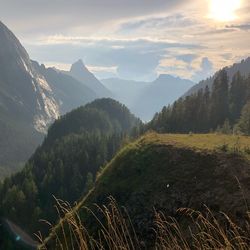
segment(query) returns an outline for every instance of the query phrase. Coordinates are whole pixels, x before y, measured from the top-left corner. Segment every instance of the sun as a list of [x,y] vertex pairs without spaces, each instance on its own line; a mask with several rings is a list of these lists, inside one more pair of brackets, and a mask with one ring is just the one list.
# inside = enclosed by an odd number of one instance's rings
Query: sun
[[210,0],[210,12],[209,17],[215,19],[215,20],[225,22],[235,20],[237,17],[235,12],[240,8],[241,4],[241,0]]

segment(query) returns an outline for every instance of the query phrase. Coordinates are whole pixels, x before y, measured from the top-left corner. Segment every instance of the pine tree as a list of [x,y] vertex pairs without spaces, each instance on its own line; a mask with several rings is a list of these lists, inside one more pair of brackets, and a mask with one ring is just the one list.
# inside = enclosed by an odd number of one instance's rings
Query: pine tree
[[232,81],[229,93],[229,100],[230,114],[230,118],[232,122],[235,122],[240,116],[241,111],[244,104],[246,92],[246,88],[245,84],[244,79],[241,75],[239,71],[234,75]]
[[239,130],[243,133],[247,135],[250,135],[250,101],[243,107],[240,119],[238,125]]
[[212,90],[210,110],[210,126],[213,130],[214,129],[218,126],[224,125],[223,124],[228,117],[229,112],[228,91],[228,78],[227,73],[225,69],[224,69],[220,71],[215,79]]

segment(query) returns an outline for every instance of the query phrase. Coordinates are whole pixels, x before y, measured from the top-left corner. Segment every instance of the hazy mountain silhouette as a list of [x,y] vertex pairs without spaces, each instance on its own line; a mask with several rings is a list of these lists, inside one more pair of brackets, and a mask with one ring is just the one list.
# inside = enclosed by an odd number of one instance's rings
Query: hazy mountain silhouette
[[162,109],[163,106],[173,103],[177,99],[194,84],[192,81],[171,76],[172,75],[160,75],[155,81],[151,82],[140,82],[123,80],[114,78],[102,80],[103,84],[113,92],[115,96],[115,98],[122,102],[130,108],[132,112],[145,121],[152,119],[154,114]]
[[112,95],[112,93],[106,88],[103,85],[86,67],[81,59],[74,63],[73,63],[69,72],[63,72],[70,75],[80,82],[82,83],[94,91],[98,97],[111,97]]

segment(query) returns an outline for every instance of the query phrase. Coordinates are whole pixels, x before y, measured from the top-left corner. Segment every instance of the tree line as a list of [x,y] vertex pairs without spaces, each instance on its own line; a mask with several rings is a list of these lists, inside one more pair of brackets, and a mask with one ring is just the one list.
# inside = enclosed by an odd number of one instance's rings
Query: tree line
[[200,133],[205,133],[214,131],[218,131],[226,133],[243,133],[249,135],[250,131],[250,77],[244,77],[238,72],[234,75],[231,84],[226,71],[224,68],[223,70],[219,71],[214,81],[211,90],[207,85],[204,89],[200,89],[198,92],[184,98],[181,98],[175,101],[173,105],[165,106],[162,111],[156,114],[151,122],[146,125],[146,129],[152,129],[162,133],[187,133],[191,132]]

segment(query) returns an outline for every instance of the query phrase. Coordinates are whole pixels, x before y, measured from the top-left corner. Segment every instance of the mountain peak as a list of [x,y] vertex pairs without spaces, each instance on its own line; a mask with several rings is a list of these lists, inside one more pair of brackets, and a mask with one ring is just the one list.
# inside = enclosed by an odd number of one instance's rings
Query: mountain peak
[[109,97],[113,95],[102,85],[102,84],[86,67],[81,59],[79,59],[79,60],[72,64],[69,74],[70,75],[77,80],[85,85],[91,89],[100,97]]
[[157,80],[161,80],[170,79],[177,78],[173,76],[168,74],[160,74],[157,79]]
[[72,72],[73,71],[78,71],[76,72],[82,71],[86,71],[84,72],[88,71],[88,70],[82,60],[83,59],[79,59],[79,60],[72,64],[70,71]]
[[80,66],[85,66],[82,59],[80,59],[73,64],[74,66],[74,64]]

